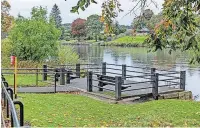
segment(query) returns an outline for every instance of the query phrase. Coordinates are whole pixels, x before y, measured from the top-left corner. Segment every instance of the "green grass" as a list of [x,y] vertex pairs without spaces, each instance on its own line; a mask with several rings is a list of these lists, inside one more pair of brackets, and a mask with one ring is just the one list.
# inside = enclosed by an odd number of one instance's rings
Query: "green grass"
[[144,46],[143,41],[144,43],[144,40],[148,37],[146,36],[126,36],[122,37],[112,41],[104,43],[104,45],[111,46],[134,46],[132,47]]
[[192,101],[170,100],[162,100],[154,101],[138,104],[129,105],[127,104],[111,104],[100,101],[95,100],[90,98],[78,95],[64,94],[19,94],[20,97],[24,105],[25,111],[25,121],[31,122],[31,126],[46,127],[69,126],[67,127],[77,126],[81,127],[86,126],[90,127],[111,126],[115,127],[116,126],[155,126],[153,127],[160,126],[200,126],[200,103]]
[[[27,75],[22,75],[18,74],[17,77],[17,85],[18,87],[22,86],[20,87],[29,86],[36,86],[36,75],[29,74]],[[12,75],[5,75],[6,80],[11,88],[14,84],[14,76]],[[48,86],[49,84],[45,82],[38,81],[38,86]],[[38,75],[38,80],[42,80],[42,75]]]

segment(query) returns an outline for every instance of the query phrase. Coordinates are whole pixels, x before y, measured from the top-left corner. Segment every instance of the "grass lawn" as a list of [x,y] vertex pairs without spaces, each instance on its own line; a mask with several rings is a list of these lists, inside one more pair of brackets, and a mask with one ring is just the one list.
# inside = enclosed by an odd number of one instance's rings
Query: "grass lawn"
[[170,100],[162,100],[154,101],[138,104],[129,105],[121,104],[111,104],[96,100],[86,97],[78,95],[67,94],[63,94],[19,94],[20,97],[24,105],[25,111],[25,121],[31,122],[31,126],[46,127],[64,127],[77,126],[81,127],[86,126],[90,127],[111,126],[200,126],[200,103],[192,101]]
[[[20,86],[36,86],[36,75],[29,74],[25,75],[18,74],[17,77],[18,75],[17,80],[17,85]],[[5,75],[6,81],[8,82],[9,86],[13,86],[14,84],[14,75]],[[49,84],[45,82],[40,81],[42,80],[42,75],[38,75],[38,80],[41,80],[39,81],[38,82],[38,86],[48,86]]]
[[140,46],[144,46],[143,41],[144,43],[144,40],[148,37],[146,36],[126,36],[119,38],[115,40],[108,42],[107,42],[103,45],[112,46],[134,46],[135,47]]

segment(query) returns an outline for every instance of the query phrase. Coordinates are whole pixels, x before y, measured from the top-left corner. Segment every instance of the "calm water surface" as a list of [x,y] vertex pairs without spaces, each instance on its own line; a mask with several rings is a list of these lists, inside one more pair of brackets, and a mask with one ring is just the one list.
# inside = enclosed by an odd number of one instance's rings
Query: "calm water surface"
[[200,100],[200,66],[192,66],[188,64],[189,54],[185,53],[177,52],[175,52],[170,55],[167,50],[162,51],[158,51],[154,53],[149,53],[147,48],[135,48],[113,47],[93,46],[86,46],[81,45],[77,46],[73,46],[78,53],[81,59],[87,62],[91,63],[100,64],[104,62],[115,64],[124,64],[132,66],[145,66],[154,67],[158,69],[173,70],[179,71],[184,70],[186,71],[186,90],[190,90],[196,98],[196,100]]

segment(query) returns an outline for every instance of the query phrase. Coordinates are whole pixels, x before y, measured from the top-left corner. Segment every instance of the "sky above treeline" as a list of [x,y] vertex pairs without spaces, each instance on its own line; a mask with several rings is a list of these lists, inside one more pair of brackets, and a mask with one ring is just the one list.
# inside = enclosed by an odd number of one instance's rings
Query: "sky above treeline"
[[[104,0],[95,0],[99,3],[97,4],[92,4],[84,11],[80,11],[80,13],[78,14],[74,13],[70,13],[71,7],[76,5],[78,0],[66,0],[68,1],[62,0],[8,0],[11,5],[11,9],[10,13],[15,17],[20,13],[21,15],[26,17],[30,17],[31,8],[35,6],[39,6],[46,7],[48,11],[49,14],[54,4],[57,4],[61,12],[61,15],[63,23],[70,23],[74,20],[78,18],[82,18],[85,19],[89,16],[93,14],[101,14],[101,5]],[[135,2],[131,2],[134,0],[119,0],[122,6],[121,7],[124,11],[123,13],[122,11],[116,19],[120,24],[125,25],[131,25],[131,23],[135,16],[134,14],[130,14],[126,15],[134,6],[137,3]],[[151,3],[147,8],[148,8],[152,9],[155,14],[159,13],[162,9],[162,5],[164,2],[164,0],[153,0],[157,2],[157,7],[156,9],[155,5]],[[138,15],[139,15],[139,10],[138,12],[134,12]],[[151,0],[148,0],[149,2],[150,3]]]

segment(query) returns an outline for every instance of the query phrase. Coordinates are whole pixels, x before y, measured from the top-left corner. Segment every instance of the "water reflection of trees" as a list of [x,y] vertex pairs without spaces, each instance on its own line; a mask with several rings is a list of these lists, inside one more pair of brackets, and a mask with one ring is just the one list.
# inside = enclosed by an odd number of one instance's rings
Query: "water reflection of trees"
[[80,58],[83,62],[88,63],[89,60],[89,63],[100,64],[103,60],[103,55],[104,51],[103,47],[97,46],[80,45],[79,45],[77,46],[75,46],[75,48],[78,53]]
[[161,65],[163,67],[173,67],[176,63],[176,57],[177,53],[173,53],[170,55],[167,50],[158,51],[154,53],[147,52],[147,48],[130,48],[114,47],[110,47],[111,54],[114,59],[114,60],[118,60],[119,58],[125,60],[128,55],[131,56],[133,65],[134,64],[139,64],[155,66]]

